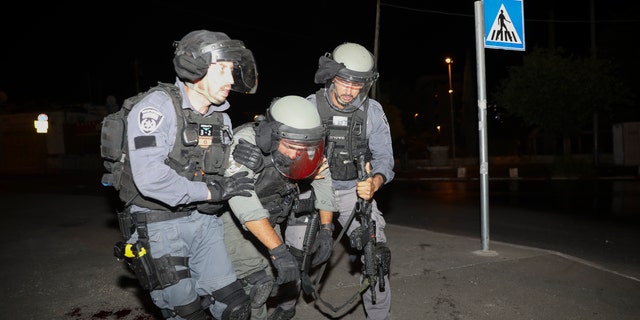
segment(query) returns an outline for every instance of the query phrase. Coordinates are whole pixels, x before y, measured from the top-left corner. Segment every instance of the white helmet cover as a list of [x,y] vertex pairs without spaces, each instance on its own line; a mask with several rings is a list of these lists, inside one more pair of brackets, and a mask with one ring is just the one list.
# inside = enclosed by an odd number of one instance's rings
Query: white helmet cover
[[[367,100],[370,89],[372,85],[378,78],[378,74],[375,69],[374,60],[374,56],[365,48],[361,45],[347,42],[340,45],[334,49],[333,53],[327,54],[320,58],[318,71],[316,72],[315,79],[316,83],[324,83],[326,88],[325,93],[328,100],[333,109],[343,112],[353,112],[358,108]],[[343,103],[338,99],[336,99],[339,105],[335,105],[331,95],[336,94],[334,81],[336,77],[341,79],[348,83],[352,83],[361,89],[353,100],[347,103]]]
[[287,151],[286,155],[276,150],[272,152],[272,160],[277,170],[286,177],[293,179],[304,179],[314,174],[322,162],[325,142],[325,130],[316,107],[309,101],[303,97],[290,95],[278,99],[273,102],[267,113],[267,117],[270,121],[278,123],[274,127],[273,137],[279,142],[279,146]]

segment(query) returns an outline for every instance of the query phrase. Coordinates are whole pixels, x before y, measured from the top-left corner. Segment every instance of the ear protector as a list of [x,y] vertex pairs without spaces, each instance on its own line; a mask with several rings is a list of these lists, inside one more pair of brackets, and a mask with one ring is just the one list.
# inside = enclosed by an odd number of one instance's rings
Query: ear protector
[[208,70],[209,64],[203,56],[194,57],[191,52],[183,52],[180,54],[175,55],[173,61],[175,70],[177,75],[180,79],[192,82],[205,76]]

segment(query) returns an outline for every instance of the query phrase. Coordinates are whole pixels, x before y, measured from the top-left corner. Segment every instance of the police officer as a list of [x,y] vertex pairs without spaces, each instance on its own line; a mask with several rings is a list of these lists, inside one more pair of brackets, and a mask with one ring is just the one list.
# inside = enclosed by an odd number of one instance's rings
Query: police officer
[[149,290],[153,301],[166,319],[205,319],[207,307],[216,319],[248,319],[250,310],[249,300],[236,276],[223,242],[224,234],[223,224],[218,216],[222,202],[234,196],[247,197],[253,189],[253,180],[241,174],[224,177],[225,161],[230,153],[232,135],[230,118],[224,111],[230,107],[227,97],[230,91],[254,93],[257,85],[257,70],[252,53],[240,40],[232,40],[224,33],[205,30],[199,30],[188,33],[177,43],[173,61],[177,77],[171,91],[156,90],[149,93],[132,108],[127,118],[128,157],[126,165],[129,170],[131,185],[124,185],[120,190],[120,198],[126,201],[125,206],[134,221],[135,231],[127,241],[126,255],[134,256],[130,264],[144,288]]
[[[375,245],[376,267],[384,273],[384,291],[380,285],[375,286],[375,302],[371,290],[365,290],[362,295],[364,306],[368,319],[390,319],[391,297],[391,287],[389,283],[390,252],[386,244],[387,240],[384,230],[386,223],[373,195],[394,178],[394,161],[390,129],[386,116],[380,103],[368,97],[371,86],[378,78],[378,74],[374,67],[374,57],[365,47],[355,43],[343,43],[335,48],[332,53],[327,53],[319,58],[318,70],[315,75],[315,83],[325,86],[306,98],[316,105],[322,120],[328,130],[327,146],[329,165],[332,175],[335,194],[339,207],[338,221],[347,231],[352,246],[357,249],[361,249],[369,234],[363,228],[357,216],[352,218],[358,197],[371,203],[371,218],[375,223]],[[295,311],[291,312],[295,299],[280,304],[270,320],[291,319]],[[358,180],[357,158],[364,155],[367,160],[366,169],[369,177],[362,181]],[[291,237],[288,229],[284,237]]]
[[[338,208],[334,198],[331,176],[324,159],[325,130],[315,106],[303,97],[291,95],[274,100],[264,116],[259,117],[257,121],[245,124],[234,130],[234,155],[239,159],[251,158],[251,154],[256,155],[253,162],[242,165],[232,159],[226,176],[232,176],[241,172],[248,172],[248,176],[256,179],[255,192],[251,191],[251,197],[232,197],[228,203],[240,222],[235,224],[225,214],[225,241],[238,276],[243,282],[252,302],[252,319],[267,319],[266,301],[270,294],[273,283],[268,281],[272,275],[269,263],[245,234],[235,225],[249,225],[252,220],[272,225],[279,229],[280,225],[286,222],[288,228],[298,229],[303,236],[309,227],[306,244],[302,236],[286,238],[284,243],[264,243],[275,266],[279,261],[273,257],[276,252],[293,252],[296,280],[302,275],[310,283],[307,278],[309,268],[324,262],[330,257],[332,248],[333,214]],[[278,280],[275,285],[280,293],[286,292],[298,296],[300,281],[285,282],[281,280],[283,270],[277,269]],[[239,152],[245,155],[238,157]]]

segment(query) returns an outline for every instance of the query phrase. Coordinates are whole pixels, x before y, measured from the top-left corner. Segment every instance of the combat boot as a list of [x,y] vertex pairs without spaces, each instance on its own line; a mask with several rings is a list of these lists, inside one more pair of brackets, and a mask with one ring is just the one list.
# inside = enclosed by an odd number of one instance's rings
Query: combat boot
[[294,318],[296,312],[295,307],[289,310],[285,310],[280,307],[277,307],[273,313],[268,317],[268,320],[289,320]]

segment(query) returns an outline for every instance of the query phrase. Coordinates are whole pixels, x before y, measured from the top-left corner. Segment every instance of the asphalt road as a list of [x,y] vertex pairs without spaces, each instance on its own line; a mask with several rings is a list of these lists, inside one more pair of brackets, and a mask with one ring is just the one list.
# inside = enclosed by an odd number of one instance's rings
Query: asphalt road
[[[388,223],[465,236],[480,237],[484,234],[489,238],[489,247],[492,240],[507,242],[562,252],[624,270],[635,270],[634,274],[640,274],[640,218],[640,179],[612,179],[608,178],[583,180],[561,179],[498,179],[489,181],[487,218],[488,230],[481,229],[482,221],[480,185],[477,179],[421,179],[419,174],[415,175],[400,173],[394,181],[386,186],[375,197]],[[0,176],[0,193],[30,193],[83,194],[103,197],[108,205],[108,210],[116,211],[121,205],[114,190],[100,185],[100,173],[91,172],[66,176],[54,175],[36,175],[26,176],[8,175]]]
[[[135,279],[122,263],[116,262],[108,249],[120,238],[114,212],[120,205],[113,191],[99,185],[99,173],[68,176],[0,176],[0,197],[4,209],[0,249],[8,260],[3,264],[0,279],[4,285],[0,297],[0,309],[18,319],[35,319],[48,318],[52,315],[64,315],[63,319],[146,319],[159,318],[146,293],[140,290]],[[632,277],[640,278],[639,246],[640,228],[638,206],[639,181],[604,181],[564,183],[549,181],[492,181],[490,185],[489,246],[503,249],[500,243],[509,243],[556,251],[589,261]],[[441,180],[423,180],[409,181],[400,178],[387,186],[376,196],[389,225],[404,226],[477,239],[481,233],[480,222],[479,190],[477,181]],[[133,308],[118,309],[113,306],[137,306]],[[114,275],[118,277],[118,286],[113,285]],[[447,262],[448,258],[433,261]],[[311,308],[311,314],[319,315]]]

